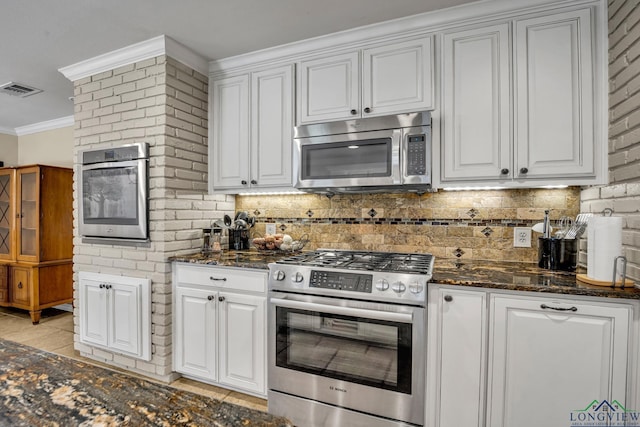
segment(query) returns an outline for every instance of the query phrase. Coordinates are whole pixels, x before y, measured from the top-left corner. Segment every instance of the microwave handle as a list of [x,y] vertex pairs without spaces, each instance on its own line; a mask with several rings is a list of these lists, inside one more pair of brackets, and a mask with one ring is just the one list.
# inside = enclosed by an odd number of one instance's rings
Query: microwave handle
[[312,311],[357,317],[386,321],[404,323],[412,323],[412,314],[400,313],[387,312],[348,307],[327,305],[307,302],[290,300],[278,298],[271,298],[270,302],[282,307],[307,310]]

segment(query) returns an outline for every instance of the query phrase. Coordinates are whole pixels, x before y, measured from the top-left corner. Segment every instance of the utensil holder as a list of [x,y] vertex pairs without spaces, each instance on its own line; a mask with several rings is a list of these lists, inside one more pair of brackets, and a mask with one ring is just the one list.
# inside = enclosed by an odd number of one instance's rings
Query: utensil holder
[[538,267],[552,270],[575,271],[577,264],[577,239],[572,239],[550,238],[538,237]]
[[249,229],[241,229],[239,230],[229,230],[229,248],[237,250],[250,250],[250,233]]

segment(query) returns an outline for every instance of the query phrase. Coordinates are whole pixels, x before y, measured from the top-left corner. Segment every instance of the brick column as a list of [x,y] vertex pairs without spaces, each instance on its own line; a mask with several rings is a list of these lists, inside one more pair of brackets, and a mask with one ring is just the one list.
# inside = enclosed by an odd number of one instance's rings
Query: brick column
[[202,228],[209,226],[212,220],[234,211],[234,196],[207,196],[207,104],[208,78],[168,56],[159,56],[79,80],[75,82],[75,147],[74,163],[79,166],[78,151],[92,148],[103,148],[137,142],[148,142],[150,147],[149,194],[151,244],[145,247],[87,244],[77,235],[77,211],[79,200],[76,175],[74,207],[76,236],[74,258],[75,302],[78,307],[77,276],[80,270],[127,276],[150,278],[152,282],[152,361],[146,362],[79,343],[78,312],[75,316],[76,330],[75,347],[85,356],[165,381],[173,380],[171,354],[172,339],[171,328],[172,320],[171,265],[167,260],[170,256],[196,252],[201,246]]

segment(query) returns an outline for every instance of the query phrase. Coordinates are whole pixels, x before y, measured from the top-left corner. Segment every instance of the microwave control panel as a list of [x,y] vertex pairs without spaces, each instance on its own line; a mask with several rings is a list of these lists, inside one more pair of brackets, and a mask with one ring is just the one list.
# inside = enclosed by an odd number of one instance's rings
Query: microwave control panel
[[407,175],[424,175],[426,172],[426,164],[427,152],[426,136],[423,134],[419,135],[407,135],[407,158],[406,162],[407,170]]

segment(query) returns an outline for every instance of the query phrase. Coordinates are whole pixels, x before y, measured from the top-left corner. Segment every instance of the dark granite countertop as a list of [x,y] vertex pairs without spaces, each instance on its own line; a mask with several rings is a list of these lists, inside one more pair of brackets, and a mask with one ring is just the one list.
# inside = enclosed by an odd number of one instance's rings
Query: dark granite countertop
[[[482,261],[437,258],[435,262],[432,283],[510,290],[617,298],[640,299],[640,290],[633,287],[618,288],[590,285],[576,280],[576,274],[572,272],[553,271],[539,268],[534,263]],[[188,255],[170,257],[170,261],[243,268],[267,269],[269,263],[291,255],[290,253],[269,251],[263,252],[254,249],[243,251],[227,251],[205,255],[199,253]],[[579,269],[576,273],[585,273],[584,269]]]
[[169,257],[169,261],[192,263],[197,264],[214,265],[241,268],[268,269],[268,264],[277,260],[291,255],[290,253],[273,251],[259,251],[256,249],[240,251],[231,250],[208,254],[197,253],[195,254]]
[[[633,287],[617,288],[606,286],[595,286],[578,281],[574,272],[553,271],[540,268],[534,263],[481,261],[450,259],[436,259],[432,282],[442,284],[525,291],[615,298],[640,299],[640,290]],[[577,273],[586,273],[586,269],[578,269]]]

